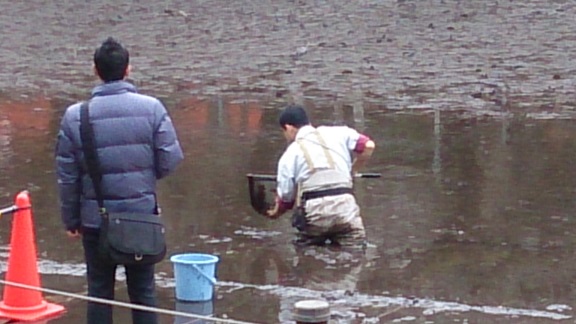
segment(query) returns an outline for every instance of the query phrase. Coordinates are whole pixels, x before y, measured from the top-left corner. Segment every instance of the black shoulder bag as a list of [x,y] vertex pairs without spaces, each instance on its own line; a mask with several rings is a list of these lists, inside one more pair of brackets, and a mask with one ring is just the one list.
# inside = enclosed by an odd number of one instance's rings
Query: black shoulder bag
[[166,254],[165,229],[160,216],[156,214],[132,213],[109,213],[104,206],[102,187],[102,177],[93,128],[89,121],[88,102],[83,102],[80,109],[80,133],[88,174],[92,180],[102,220],[99,239],[99,251],[104,259],[117,264],[130,265],[149,265],[157,263],[164,259]]

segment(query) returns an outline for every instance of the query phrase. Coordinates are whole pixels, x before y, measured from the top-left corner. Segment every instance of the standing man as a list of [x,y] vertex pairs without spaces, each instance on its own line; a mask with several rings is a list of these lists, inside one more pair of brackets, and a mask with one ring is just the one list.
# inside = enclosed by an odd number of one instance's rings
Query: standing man
[[352,191],[353,184],[352,177],[372,154],[376,144],[368,137],[347,126],[323,126],[316,128],[311,125],[304,109],[299,106],[289,106],[280,113],[279,122],[285,138],[290,144],[279,160],[277,175],[277,196],[275,206],[267,212],[270,219],[277,218],[296,205],[291,224],[299,230],[299,238],[297,242],[307,245],[322,245],[328,243],[349,247],[364,247],[366,235],[359,209]]
[[[94,71],[103,83],[93,89],[89,107],[89,119],[93,126],[97,151],[99,156],[104,204],[109,212],[131,212],[154,213],[156,209],[156,181],[171,173],[184,157],[171,120],[164,106],[158,99],[137,93],[136,88],[125,80],[130,71],[128,51],[113,38],[109,38],[94,52]],[[98,241],[101,218],[92,182],[86,168],[80,134],[80,102],[67,108],[61,122],[57,140],[56,157],[61,215],[68,237],[82,238],[87,268],[88,296],[114,300],[115,271],[118,265],[104,262],[98,252]],[[125,266],[129,298],[132,303],[153,307],[157,306],[153,265]],[[113,322],[111,306],[89,301],[87,312],[87,324],[105,324]],[[157,313],[132,310],[132,317],[135,324],[158,324]]]

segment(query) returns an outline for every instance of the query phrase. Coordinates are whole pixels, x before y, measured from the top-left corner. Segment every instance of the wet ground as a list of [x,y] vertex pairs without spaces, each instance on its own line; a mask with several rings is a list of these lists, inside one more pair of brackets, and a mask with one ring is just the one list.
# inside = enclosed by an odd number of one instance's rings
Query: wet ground
[[[366,222],[370,245],[364,257],[323,249],[296,250],[289,242],[293,237],[288,218],[268,222],[250,209],[245,173],[271,171],[284,143],[273,121],[277,111],[215,100],[209,107],[173,112],[187,157],[177,174],[161,183],[159,198],[164,207],[169,234],[170,254],[200,252],[220,255],[215,301],[200,305],[181,304],[175,300],[173,267],[167,260],[158,266],[158,282],[161,306],[168,309],[198,307],[219,316],[260,323],[288,322],[291,305],[301,298],[323,298],[332,302],[333,317],[336,323],[370,323],[403,321],[444,323],[448,321],[468,322],[539,323],[564,320],[572,322],[574,293],[573,289],[575,226],[573,217],[572,154],[574,130],[570,121],[539,121],[535,120],[483,121],[437,116],[415,115],[366,109],[362,120],[355,121],[352,107],[335,113],[328,107],[312,107],[319,122],[327,123],[342,116],[342,122],[365,129],[380,145],[368,169],[384,174],[382,179],[357,179],[356,191]],[[66,239],[59,224],[54,173],[51,159],[53,139],[27,127],[15,127],[6,132],[3,146],[2,193],[6,205],[18,190],[30,189],[33,199],[41,271],[45,287],[80,293],[85,293],[84,272],[80,245]],[[69,312],[56,323],[77,323],[84,315],[84,302],[50,295],[48,299],[65,304]],[[8,241],[10,218],[4,216],[0,235]],[[119,322],[127,321],[128,311],[117,310]],[[126,300],[124,284],[118,284],[118,298]],[[207,122],[187,127],[190,120]],[[173,318],[165,316],[162,323],[173,323]],[[237,119],[259,122],[237,124]]]
[[[414,322],[419,323],[523,323],[574,322],[576,227],[574,219],[573,151],[574,147],[572,60],[576,49],[574,5],[571,1],[254,1],[139,1],[119,3],[108,1],[46,3],[42,1],[4,2],[0,14],[0,187],[0,197],[7,206],[19,190],[28,189],[32,195],[43,286],[83,294],[86,290],[80,243],[67,241],[59,221],[52,149],[60,116],[68,104],[86,97],[95,80],[90,73],[92,51],[108,35],[116,36],[131,49],[134,81],[142,91],[162,98],[173,117],[187,158],[175,175],[160,183],[160,196],[170,233],[170,253],[199,252],[219,255],[217,295],[212,302],[190,305],[175,301],[173,267],[167,260],[158,266],[159,306],[260,323],[288,323],[292,303],[303,298],[329,299],[334,323]],[[357,179],[356,190],[371,243],[364,257],[322,249],[297,250],[288,242],[293,238],[288,217],[270,222],[250,210],[245,173],[254,172],[272,173],[285,144],[276,126],[277,109],[290,100],[306,104],[316,124],[348,124],[370,135],[379,145],[368,171],[383,173],[382,179]],[[85,302],[51,295],[47,299],[66,305],[69,313],[52,323],[79,323],[84,317]],[[0,220],[3,266],[8,253],[9,216]],[[129,311],[118,309],[115,315],[119,323],[129,322]],[[183,319],[163,315],[162,323],[184,323]],[[123,283],[118,284],[118,299],[127,300]]]
[[244,96],[250,94],[299,100],[306,96],[327,99],[330,103],[368,101],[389,109],[426,109],[432,107],[447,110],[503,110],[517,108],[524,112],[554,112],[573,111],[573,66],[575,40],[572,34],[576,23],[571,19],[576,9],[572,1],[452,1],[448,0],[412,1],[344,1],[300,0],[296,1],[244,0],[231,3],[225,0],[195,1],[141,1],[118,2],[102,1],[45,4],[42,0],[4,4],[0,24],[4,31],[0,48],[1,78],[2,89],[84,95],[89,81],[90,58],[96,44],[111,34],[126,43],[132,54],[135,78],[141,87],[155,93],[192,95],[232,94]]

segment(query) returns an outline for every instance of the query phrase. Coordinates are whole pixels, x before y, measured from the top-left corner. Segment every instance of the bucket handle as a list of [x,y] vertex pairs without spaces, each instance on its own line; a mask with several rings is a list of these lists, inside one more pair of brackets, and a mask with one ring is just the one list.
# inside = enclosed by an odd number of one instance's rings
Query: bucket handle
[[210,276],[209,276],[205,273],[195,264],[191,264],[197,271],[213,285],[216,285],[217,282],[215,278]]

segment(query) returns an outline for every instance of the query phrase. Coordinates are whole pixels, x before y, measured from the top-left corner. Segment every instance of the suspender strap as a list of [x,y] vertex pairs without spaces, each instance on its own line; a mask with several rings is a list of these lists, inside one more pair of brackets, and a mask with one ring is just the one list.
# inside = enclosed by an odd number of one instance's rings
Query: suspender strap
[[[333,159],[324,140],[317,130],[314,133],[318,139],[318,143],[322,148],[328,162],[329,168],[332,169],[335,167]],[[296,140],[304,155],[305,160],[312,174],[317,170],[316,169],[313,162],[309,152],[304,143],[303,139]],[[296,206],[301,206],[302,200],[306,200],[306,193],[302,194],[302,183],[298,183],[297,193],[296,200]]]
[[330,168],[333,169],[334,169],[335,165],[334,166],[334,161],[332,157],[332,156],[328,150],[328,147],[325,142],[323,138],[317,130],[316,129],[315,133],[320,143],[328,162]]
[[[312,173],[315,171],[310,155],[308,151],[304,145],[301,139],[300,139],[296,141],[300,147],[303,152],[305,160],[308,166]],[[296,203],[295,201],[296,206],[300,206],[301,204],[302,190],[302,184],[298,182],[297,186]]]
[[311,157],[308,150],[306,148],[301,139],[300,138],[297,142],[303,152],[305,160],[311,172],[314,172],[315,170],[314,165],[312,161]]
[[[334,169],[335,166],[334,161],[323,138],[318,131],[314,132],[318,140],[319,144],[322,148],[328,162],[329,168]],[[313,172],[317,169],[314,166],[313,162],[310,155],[308,151],[303,143],[304,139],[298,139],[297,142],[303,152],[306,162],[311,172]]]

